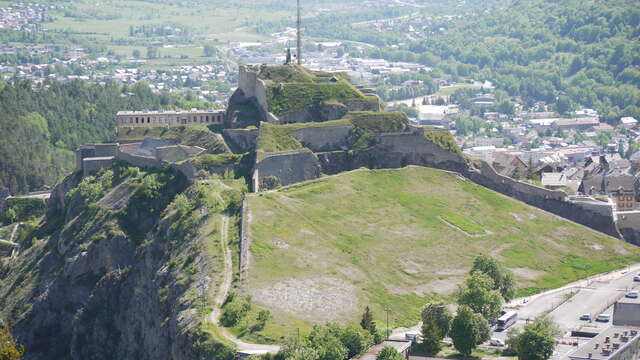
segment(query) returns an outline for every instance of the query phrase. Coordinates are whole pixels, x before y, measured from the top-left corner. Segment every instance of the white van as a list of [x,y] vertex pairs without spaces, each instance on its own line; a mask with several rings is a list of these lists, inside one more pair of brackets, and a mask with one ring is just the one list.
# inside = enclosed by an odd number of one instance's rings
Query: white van
[[610,318],[610,314],[603,314],[605,313],[597,315],[597,316],[595,320],[599,322],[609,322]]

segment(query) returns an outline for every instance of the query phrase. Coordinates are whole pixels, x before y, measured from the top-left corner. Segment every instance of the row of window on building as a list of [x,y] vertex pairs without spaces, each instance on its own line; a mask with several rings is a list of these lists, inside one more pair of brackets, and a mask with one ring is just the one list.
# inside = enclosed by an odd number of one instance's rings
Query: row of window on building
[[158,116],[155,114],[137,114],[133,115],[127,114],[117,114],[117,121],[118,125],[123,126],[158,125],[177,125],[194,124],[198,123],[203,124],[222,124],[224,117],[224,112],[217,112],[215,113],[200,113],[192,114],[190,113],[174,115],[166,115]]

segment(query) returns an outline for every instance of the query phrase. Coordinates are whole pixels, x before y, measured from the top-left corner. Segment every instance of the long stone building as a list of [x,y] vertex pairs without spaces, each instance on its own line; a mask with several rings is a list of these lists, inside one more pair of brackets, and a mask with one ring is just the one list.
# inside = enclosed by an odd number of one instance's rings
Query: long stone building
[[133,127],[140,126],[172,126],[192,124],[222,124],[224,120],[225,110],[193,110],[165,111],[121,111],[117,113],[117,122],[118,126],[129,126]]

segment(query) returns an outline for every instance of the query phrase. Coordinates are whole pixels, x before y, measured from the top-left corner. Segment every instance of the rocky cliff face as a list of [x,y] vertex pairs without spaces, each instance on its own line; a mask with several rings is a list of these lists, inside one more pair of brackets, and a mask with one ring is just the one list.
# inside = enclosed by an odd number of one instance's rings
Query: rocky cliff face
[[80,183],[76,176],[70,177],[56,188],[51,199],[47,218],[26,237],[32,243],[30,247],[22,243],[24,249],[18,258],[1,260],[0,267],[0,318],[10,321],[15,337],[26,347],[25,359],[212,359],[229,357],[229,350],[216,342],[202,330],[203,309],[206,304],[205,296],[215,270],[200,250],[202,240],[197,231],[206,217],[194,217],[197,223],[189,223],[190,214],[179,214],[171,205],[176,195],[184,190],[186,185],[179,175],[168,170],[152,174],[144,173],[122,174],[128,169],[119,169],[111,181],[121,184],[114,187],[102,177]]

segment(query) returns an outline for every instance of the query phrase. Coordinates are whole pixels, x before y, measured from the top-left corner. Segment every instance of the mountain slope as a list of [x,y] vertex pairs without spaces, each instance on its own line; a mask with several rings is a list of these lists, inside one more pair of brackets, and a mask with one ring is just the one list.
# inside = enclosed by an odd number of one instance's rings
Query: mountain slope
[[26,348],[25,359],[163,359],[186,360],[204,356],[208,359],[230,359],[234,357],[233,346],[219,336],[215,327],[207,320],[224,273],[220,228],[222,212],[233,215],[231,208],[238,208],[241,195],[235,180],[213,181],[190,186],[180,174],[167,169],[153,171],[121,166],[102,171],[94,177],[80,178],[79,174],[71,175],[54,190],[47,218],[41,224],[29,224],[19,236],[20,254],[14,258],[0,257],[0,318],[11,324],[15,336]]
[[451,173],[421,167],[410,167],[398,170],[359,170],[292,186],[279,191],[249,196],[252,263],[246,288],[257,304],[273,310],[276,323],[292,323],[291,317],[310,322],[355,320],[367,304],[380,314],[385,307],[391,309],[393,325],[407,325],[417,322],[420,309],[428,297],[449,297],[471,266],[474,257],[480,253],[489,253],[515,272],[521,295],[553,287],[596,273],[607,271],[640,259],[640,249],[524,204],[467,181]]

